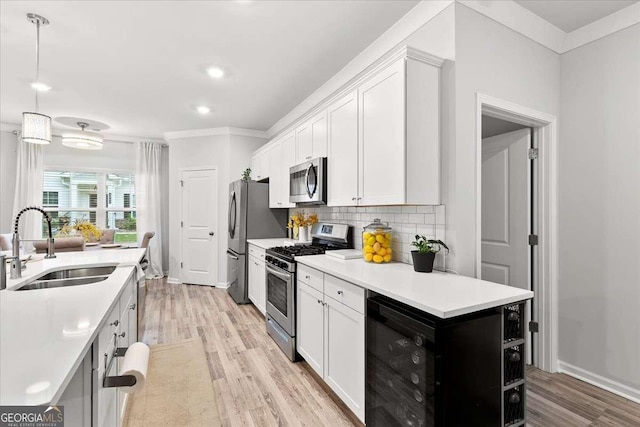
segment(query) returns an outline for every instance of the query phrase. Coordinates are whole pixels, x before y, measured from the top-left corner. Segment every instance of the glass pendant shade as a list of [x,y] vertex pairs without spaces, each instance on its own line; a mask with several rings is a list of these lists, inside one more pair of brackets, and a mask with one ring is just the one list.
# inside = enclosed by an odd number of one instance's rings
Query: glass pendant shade
[[73,148],[89,150],[101,150],[103,147],[103,138],[99,133],[82,130],[78,131],[74,130],[65,131],[62,134],[62,145]]
[[23,112],[22,127],[22,132],[21,137],[24,142],[36,144],[51,144],[52,138],[51,117],[42,114],[31,112]]

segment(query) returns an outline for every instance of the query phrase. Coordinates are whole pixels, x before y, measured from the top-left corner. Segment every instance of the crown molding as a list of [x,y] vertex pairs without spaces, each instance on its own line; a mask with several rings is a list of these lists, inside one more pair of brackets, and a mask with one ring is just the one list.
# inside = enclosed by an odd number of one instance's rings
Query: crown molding
[[640,23],[640,2],[624,8],[614,13],[575,30],[567,34],[563,45],[562,54],[582,46],[602,38]]
[[[454,0],[430,0],[419,3],[346,65],[325,83],[269,128],[267,132],[269,138],[282,134],[295,122],[299,121],[302,116],[308,116],[311,110],[316,106],[323,103],[337,91],[346,85],[365,69],[395,48],[415,32],[454,3]],[[444,59],[454,59],[448,57]]]
[[164,139],[168,141],[176,139],[224,135],[231,135],[253,137],[267,139],[267,132],[258,130],[241,128],[227,127],[220,127],[218,128],[214,128],[198,129],[178,131],[170,131],[164,133]]
[[565,32],[527,9],[511,0],[501,1],[455,0],[459,3],[499,23],[552,50],[557,53],[562,53],[562,46],[566,36]]
[[547,48],[557,53],[562,54],[597,40],[634,25],[640,23],[640,3],[636,3],[573,31],[567,33],[548,22],[527,9],[511,0],[499,1],[455,0],[459,3],[517,32]]

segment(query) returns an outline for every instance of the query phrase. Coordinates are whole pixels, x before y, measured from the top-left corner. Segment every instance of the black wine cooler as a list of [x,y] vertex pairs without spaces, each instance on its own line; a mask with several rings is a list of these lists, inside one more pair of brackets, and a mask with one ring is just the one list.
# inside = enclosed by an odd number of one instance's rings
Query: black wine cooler
[[366,402],[366,426],[371,427],[488,426],[517,425],[524,420],[524,383],[523,344],[505,345],[504,326],[513,326],[511,322],[503,323],[503,308],[496,308],[447,320],[440,319],[404,304],[380,295],[373,295],[367,301]]

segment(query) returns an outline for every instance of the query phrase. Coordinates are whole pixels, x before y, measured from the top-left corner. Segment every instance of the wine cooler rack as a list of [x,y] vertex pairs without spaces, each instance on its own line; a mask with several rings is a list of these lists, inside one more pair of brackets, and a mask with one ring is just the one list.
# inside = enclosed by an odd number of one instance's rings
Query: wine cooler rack
[[503,326],[502,376],[503,380],[502,414],[503,424],[509,427],[524,426],[526,421],[525,365],[526,361],[525,344],[525,303],[506,305],[502,308]]

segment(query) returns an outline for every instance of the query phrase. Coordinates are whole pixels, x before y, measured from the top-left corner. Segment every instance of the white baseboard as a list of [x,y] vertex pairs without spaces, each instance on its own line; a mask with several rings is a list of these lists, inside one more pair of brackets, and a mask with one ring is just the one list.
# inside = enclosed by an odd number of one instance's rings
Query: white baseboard
[[216,286],[217,288],[226,289],[229,287],[230,283],[231,282],[218,282],[218,284]]
[[640,390],[628,386],[583,369],[558,360],[558,370],[561,372],[598,387],[640,404]]
[[182,282],[179,279],[179,278],[168,277],[167,282],[169,284],[179,284]]

